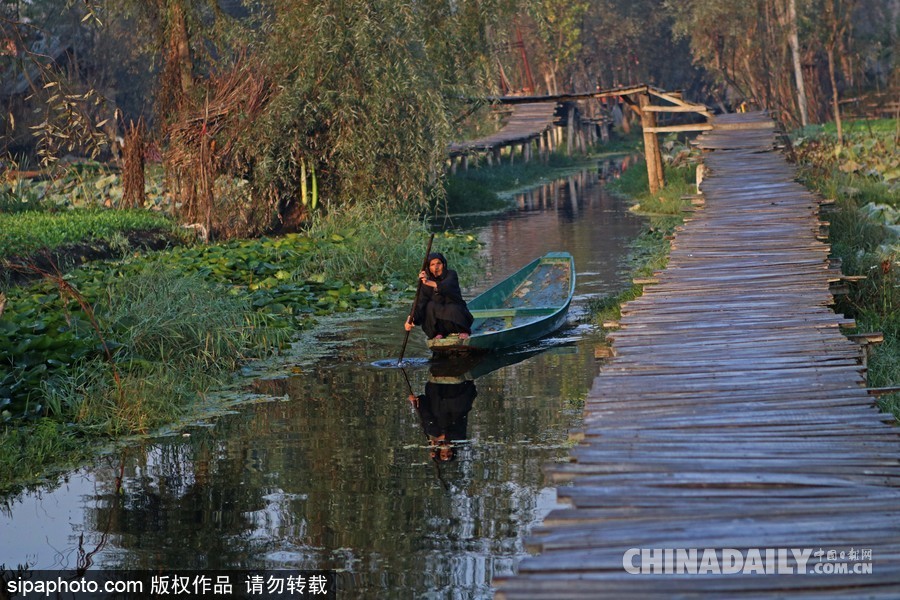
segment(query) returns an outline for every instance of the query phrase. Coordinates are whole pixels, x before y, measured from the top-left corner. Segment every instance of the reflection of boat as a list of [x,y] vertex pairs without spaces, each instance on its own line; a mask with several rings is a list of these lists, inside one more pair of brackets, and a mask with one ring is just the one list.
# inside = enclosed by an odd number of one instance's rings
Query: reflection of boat
[[468,303],[469,309],[475,319],[470,337],[462,340],[456,334],[440,339],[430,339],[427,344],[434,353],[441,354],[480,352],[513,346],[535,340],[555,330],[563,325],[574,292],[575,280],[574,260],[569,253],[551,252],[533,261],[512,275],[489,289]]
[[[455,356],[437,357],[430,363],[428,381],[443,384],[459,383],[468,380],[474,380],[500,369],[517,364],[548,350],[547,347],[533,347],[511,352],[471,353]],[[554,351],[569,351],[561,347],[556,347]]]

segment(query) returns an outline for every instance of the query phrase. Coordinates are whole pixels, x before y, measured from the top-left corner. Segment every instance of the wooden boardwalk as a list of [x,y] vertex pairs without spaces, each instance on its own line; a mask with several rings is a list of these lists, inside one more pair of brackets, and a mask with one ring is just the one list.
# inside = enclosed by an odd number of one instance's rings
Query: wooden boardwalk
[[551,101],[538,103],[522,104],[514,106],[513,111],[503,128],[495,133],[480,139],[454,143],[450,145],[449,151],[451,156],[468,154],[473,152],[490,151],[506,146],[525,143],[540,137],[543,133],[552,128],[555,118],[554,114],[557,104]]
[[[830,310],[829,283],[840,276],[827,262],[829,247],[818,239],[817,199],[794,180],[794,170],[774,148],[774,129],[765,114],[718,116],[714,129],[701,138],[708,173],[702,185],[705,204],[676,236],[668,268],[635,300],[627,304],[613,342],[615,356],[602,369],[586,402],[584,439],[571,452],[572,462],[547,469],[560,484],[558,496],[572,507],[551,512],[530,541],[538,555],[522,561],[517,577],[496,581],[498,598],[773,598],[900,598],[900,437],[867,393],[861,348],[842,334],[841,327],[853,324]],[[721,562],[724,549],[737,549],[749,560],[754,549],[813,549],[805,574],[760,574],[755,568],[731,574],[631,574],[622,566],[625,552],[634,549],[713,549]],[[815,574],[842,562],[860,570],[871,564],[870,574]],[[629,564],[640,568],[640,555]]]

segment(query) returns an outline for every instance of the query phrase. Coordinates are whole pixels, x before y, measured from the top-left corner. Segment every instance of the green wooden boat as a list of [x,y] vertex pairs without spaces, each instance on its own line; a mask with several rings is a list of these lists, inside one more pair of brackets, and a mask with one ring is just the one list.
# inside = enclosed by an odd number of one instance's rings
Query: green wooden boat
[[461,340],[456,334],[445,338],[428,340],[428,347],[436,354],[454,354],[489,351],[523,344],[537,339],[554,331],[564,324],[575,287],[575,273],[573,256],[564,252],[551,252],[535,260],[504,280],[484,292],[467,304],[474,318],[471,336]]

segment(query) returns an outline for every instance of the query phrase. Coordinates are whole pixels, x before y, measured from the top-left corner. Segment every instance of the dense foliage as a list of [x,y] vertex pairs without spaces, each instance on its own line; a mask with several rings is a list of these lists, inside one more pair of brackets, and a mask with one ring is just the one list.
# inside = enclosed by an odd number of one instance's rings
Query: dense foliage
[[[47,378],[69,373],[85,361],[103,359],[104,346],[111,349],[114,362],[130,366],[145,360],[178,364],[163,347],[181,347],[179,354],[199,356],[204,336],[214,336],[217,329],[253,334],[247,341],[227,343],[232,361],[251,349],[251,339],[260,352],[288,336],[290,331],[303,328],[313,316],[382,305],[413,281],[425,232],[404,220],[381,216],[376,224],[359,226],[330,222],[305,235],[298,234],[204,246],[179,247],[166,252],[107,264],[95,263],[60,278],[52,276],[39,285],[10,289],[1,325],[5,342],[0,350],[0,403],[6,404],[6,418],[45,414],[48,407],[41,390]],[[435,242],[450,255],[467,255],[478,245],[472,237],[447,234]],[[224,319],[234,314],[240,323],[213,328],[207,319]],[[235,307],[212,307],[217,299],[235,299]],[[227,370],[229,363],[218,354],[214,363]],[[154,333],[135,334],[139,322]],[[271,337],[269,343],[261,343],[260,335]]]
[[[804,181],[824,197],[835,200],[835,210],[827,216],[833,254],[840,259],[843,273],[866,278],[850,285],[848,295],[837,297],[837,310],[855,319],[861,332],[883,332],[884,341],[868,363],[868,384],[872,387],[896,386],[900,380],[900,242],[900,176],[898,172],[897,119],[877,122],[862,121],[849,124],[842,144],[838,142],[834,127],[807,129],[797,133],[796,148]],[[882,408],[900,416],[900,393],[881,398]]]
[[[833,94],[858,93],[870,86],[896,85],[898,7],[895,3],[879,0],[757,0],[737,3],[714,0],[668,0],[664,3],[674,18],[673,30],[676,36],[689,41],[693,60],[719,82],[720,97],[738,102],[744,100],[754,106],[766,108],[786,123],[801,124],[799,103],[803,101],[813,123],[834,117]],[[804,65],[803,78],[806,90],[804,99],[799,96],[795,67],[791,64]],[[797,48],[789,49],[789,38],[793,30],[797,31]],[[834,80],[828,73],[834,69]]]
[[[501,0],[453,4],[359,0],[348,2],[292,2],[272,0],[222,2],[174,0],[117,3],[46,1],[15,4],[1,26],[21,58],[9,71],[34,80],[17,88],[46,114],[42,122],[21,118],[7,122],[7,148],[39,154],[44,166],[65,152],[119,155],[113,138],[137,116],[151,117],[151,146],[165,163],[173,208],[185,222],[201,224],[210,235],[252,234],[306,222],[314,210],[334,210],[356,202],[414,209],[424,207],[430,195],[440,192],[439,177],[454,117],[468,109],[465,98],[485,93],[494,68],[490,46],[503,37],[490,34],[491,25],[507,15],[512,4]],[[38,52],[51,37],[62,44],[60,51]],[[122,43],[135,28],[145,33],[138,44]],[[19,98],[8,98],[10,114],[17,112]],[[30,145],[23,127],[37,135]],[[129,68],[142,60],[149,69]],[[79,52],[65,53],[66,42]],[[138,94],[118,94],[123,87]],[[65,5],[64,18],[56,14]]]
[[838,140],[833,127],[815,127],[799,132],[794,142],[795,150],[802,163],[823,173],[836,170],[851,177],[855,176],[858,181],[866,181],[883,187],[882,197],[896,205],[900,202],[900,134],[895,124],[896,120],[862,121],[851,124],[842,141]]
[[[42,281],[5,290],[0,333],[0,490],[19,478],[29,478],[67,456],[81,456],[89,445],[127,434],[149,431],[203,409],[202,396],[211,388],[219,389],[230,381],[238,367],[283,345],[318,316],[380,306],[409,298],[427,235],[424,224],[397,215],[360,209],[316,221],[306,234],[178,247],[162,253],[129,256],[122,260],[90,264],[63,276],[50,271]],[[443,234],[433,242],[461,268],[471,269],[478,243],[472,236]]]
[[0,212],[0,228],[4,233],[0,240],[0,260],[15,255],[26,257],[42,249],[55,249],[63,245],[97,241],[108,241],[133,231],[169,230],[172,226],[171,220],[163,215],[142,210],[113,211],[91,210],[59,212],[54,213],[33,211],[5,214]]
[[3,3],[0,24],[8,49],[2,56],[6,148],[50,163],[63,153],[119,155],[115,138],[138,116],[149,119],[148,157],[165,160],[173,212],[215,236],[246,234],[307,223],[311,213],[361,203],[418,209],[439,192],[447,142],[472,124],[470,99],[533,86],[536,93],[587,89],[641,83],[686,89],[687,95],[732,109],[743,102],[770,110],[787,123],[799,122],[801,112],[817,123],[834,115],[841,99],[870,89],[897,86],[897,3],[889,0],[757,0],[740,4],[715,0],[464,0],[459,2],[231,0],[167,0],[112,2],[60,0]]

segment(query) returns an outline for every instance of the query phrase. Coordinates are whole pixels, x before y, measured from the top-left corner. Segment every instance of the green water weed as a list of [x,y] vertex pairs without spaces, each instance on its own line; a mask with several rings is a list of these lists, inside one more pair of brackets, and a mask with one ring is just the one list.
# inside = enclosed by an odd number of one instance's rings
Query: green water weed
[[40,212],[32,211],[13,213],[0,213],[0,229],[5,233],[0,239],[0,259],[15,256],[25,257],[41,250],[53,250],[65,245],[101,240],[120,240],[122,232],[170,230],[174,227],[171,220],[162,214],[141,210],[118,210],[90,209],[59,212]]

